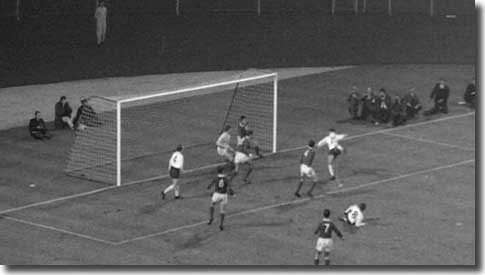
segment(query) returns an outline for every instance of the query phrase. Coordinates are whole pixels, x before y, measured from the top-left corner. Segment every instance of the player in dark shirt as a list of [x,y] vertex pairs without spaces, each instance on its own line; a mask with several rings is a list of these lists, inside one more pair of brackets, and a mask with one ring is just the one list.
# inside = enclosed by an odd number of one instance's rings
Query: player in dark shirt
[[241,145],[242,141],[242,139],[246,136],[248,131],[249,131],[249,125],[247,120],[245,116],[243,114],[239,119],[237,127],[238,131],[237,141],[237,145]]
[[220,166],[218,169],[218,176],[208,185],[207,189],[210,189],[214,184],[215,190],[213,194],[211,199],[210,214],[208,225],[211,225],[213,221],[214,209],[216,203],[220,203],[220,225],[219,227],[222,232],[223,228],[223,224],[225,215],[224,207],[228,202],[228,194],[233,195],[234,193],[229,184],[230,180],[226,176],[224,173],[224,166]]
[[343,236],[333,222],[329,219],[330,215],[330,210],[326,209],[322,212],[324,217],[313,234],[318,234],[319,237],[317,241],[316,248],[316,252],[314,260],[314,264],[317,265],[319,264],[319,261],[322,250],[324,251],[324,257],[325,265],[330,265],[330,253],[333,248],[332,232],[335,232],[339,238],[343,240]]
[[300,178],[298,186],[296,192],[293,194],[297,197],[301,196],[299,193],[302,186],[304,182],[305,178],[309,178],[313,181],[313,185],[307,193],[310,196],[312,196],[312,192],[317,182],[317,177],[312,165],[315,155],[315,142],[312,140],[310,140],[307,147],[301,156],[300,161]]

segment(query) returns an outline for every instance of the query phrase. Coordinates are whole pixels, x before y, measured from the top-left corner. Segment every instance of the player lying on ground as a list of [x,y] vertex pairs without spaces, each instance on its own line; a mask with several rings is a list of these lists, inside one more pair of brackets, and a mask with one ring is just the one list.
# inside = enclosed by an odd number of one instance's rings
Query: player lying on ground
[[250,129],[242,139],[241,143],[236,150],[234,159],[235,169],[233,177],[234,177],[238,174],[239,170],[241,164],[247,165],[248,169],[244,178],[244,183],[249,184],[251,183],[249,177],[253,169],[252,160],[256,157],[250,152],[254,150],[257,157],[261,158],[262,156],[259,151],[259,148],[256,143],[251,140],[251,138],[253,133]]
[[307,193],[310,196],[312,196],[312,192],[317,182],[317,177],[312,165],[315,155],[315,148],[314,150],[315,142],[312,140],[310,140],[307,147],[301,156],[300,161],[300,176],[299,183],[297,189],[294,194],[297,198],[301,196],[299,193],[302,186],[304,182],[305,178],[311,179],[313,183],[312,186]]
[[316,250],[314,261],[314,265],[319,265],[319,261],[322,250],[324,253],[324,259],[325,265],[330,265],[330,254],[333,248],[332,232],[335,232],[342,240],[344,239],[342,234],[330,219],[330,210],[326,209],[323,212],[323,218],[314,233],[319,235],[319,238],[317,239]]
[[234,193],[229,184],[231,182],[224,173],[224,167],[222,166],[218,168],[218,174],[216,178],[206,187],[209,189],[214,185],[215,186],[215,190],[212,196],[211,200],[210,213],[208,225],[212,224],[213,220],[215,204],[220,203],[220,223],[219,227],[221,231],[224,229],[223,225],[225,214],[225,206],[228,202],[228,194],[233,195]]
[[363,212],[366,208],[366,204],[365,203],[361,203],[358,205],[352,205],[347,208],[344,213],[344,217],[340,219],[348,224],[353,225],[357,227],[360,227],[365,225],[364,221],[363,223],[364,217]]
[[[328,169],[330,176],[330,180],[335,180],[336,178],[336,174],[334,170],[335,170],[333,164],[335,160],[344,150],[342,146],[338,144],[339,141],[343,139],[348,135],[344,134],[336,134],[335,130],[334,129],[330,129],[329,131],[329,135],[324,138],[318,142],[317,147],[320,148],[326,145],[327,145],[329,150],[328,155]],[[343,184],[339,183],[339,187],[343,186],[341,185]]]
[[226,161],[232,162],[234,158],[234,151],[232,147],[230,145],[230,141],[231,137],[230,134],[231,126],[227,124],[224,128],[224,130],[218,138],[216,142],[217,150],[218,155],[224,158],[225,162]]
[[183,171],[184,161],[184,157],[182,153],[181,153],[183,149],[182,145],[178,145],[175,152],[172,155],[169,161],[169,166],[168,168],[170,177],[172,180],[172,184],[165,189],[161,192],[162,199],[164,200],[165,198],[166,193],[172,190],[174,190],[175,199],[179,199],[183,197],[180,196],[178,183],[179,181],[180,175]]

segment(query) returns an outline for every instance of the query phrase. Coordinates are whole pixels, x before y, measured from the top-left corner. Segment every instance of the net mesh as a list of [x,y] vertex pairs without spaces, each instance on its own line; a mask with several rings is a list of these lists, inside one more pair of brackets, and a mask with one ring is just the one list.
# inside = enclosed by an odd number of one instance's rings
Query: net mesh
[[[169,95],[164,95],[121,103],[121,184],[162,176],[168,173],[168,161],[172,152],[178,144],[184,145],[185,170],[195,169],[217,163],[223,160],[217,155],[215,142],[224,125],[229,124],[233,127],[231,145],[236,148],[237,122],[239,117],[244,114],[249,122],[249,126],[254,132],[253,136],[263,152],[272,151],[273,137],[273,99],[274,92],[273,77],[269,76],[265,78],[206,88],[197,88],[193,90]],[[116,184],[116,103],[95,98],[88,102],[96,111],[95,120],[99,120],[99,125],[92,127],[88,126],[85,131],[78,131],[69,157],[68,172],[88,179]],[[247,78],[248,73],[238,76],[238,78]],[[253,71],[249,76],[255,76]]]

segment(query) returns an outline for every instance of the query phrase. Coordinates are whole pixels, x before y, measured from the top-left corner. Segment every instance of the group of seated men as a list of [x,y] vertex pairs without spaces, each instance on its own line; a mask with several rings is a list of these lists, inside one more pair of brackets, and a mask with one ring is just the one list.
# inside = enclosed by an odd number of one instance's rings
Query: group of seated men
[[369,121],[375,125],[382,124],[382,123],[386,124],[391,122],[393,126],[398,126],[415,117],[422,108],[422,106],[413,88],[402,98],[398,96],[391,97],[384,88],[380,89],[377,95],[374,92],[369,86],[363,96],[360,95],[356,86],[352,86],[352,91],[348,98],[349,107],[348,110],[352,119],[357,120]]
[[[55,115],[54,124],[56,129],[61,129],[68,128],[74,130],[81,130],[85,129],[89,122],[93,120],[92,118],[95,114],[94,110],[88,103],[87,99],[81,96],[81,105],[78,109],[74,118],[72,118],[72,109],[65,96],[61,96],[59,100],[55,105]],[[52,136],[49,131],[44,120],[42,119],[41,112],[37,110],[34,114],[35,117],[30,120],[29,125],[29,130],[30,134],[33,138],[41,140],[46,139],[50,139]]]
[[[403,124],[407,121],[416,117],[422,108],[420,102],[416,93],[415,88],[410,89],[402,98],[397,95],[392,99],[385,89],[381,88],[376,96],[371,87],[367,89],[366,93],[361,97],[356,86],[353,86],[351,93],[348,98],[349,105],[348,110],[353,120],[360,120],[369,121],[376,125],[382,123],[386,124],[391,122],[393,126],[398,126]],[[423,113],[427,116],[439,113],[448,113],[448,100],[450,93],[450,89],[443,78],[435,84],[429,98],[433,101],[433,107]],[[460,103],[466,105],[472,108],[476,108],[477,102],[477,93],[474,79],[466,88],[464,95],[464,101]]]

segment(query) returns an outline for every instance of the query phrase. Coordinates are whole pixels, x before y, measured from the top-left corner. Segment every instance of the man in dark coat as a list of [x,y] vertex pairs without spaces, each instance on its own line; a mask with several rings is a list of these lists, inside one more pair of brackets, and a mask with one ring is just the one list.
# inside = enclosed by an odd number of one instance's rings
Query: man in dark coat
[[41,140],[45,139],[49,139],[52,137],[51,136],[46,126],[44,121],[41,117],[41,115],[40,111],[35,111],[35,117],[30,120],[29,125],[29,130],[30,134],[33,138]]
[[65,96],[61,96],[60,100],[55,104],[55,126],[57,129],[61,129],[66,127],[67,126],[73,130],[74,126],[71,118],[72,110],[72,109],[67,101]]
[[464,99],[466,104],[472,108],[475,109],[477,104],[477,92],[475,83],[475,79],[473,79],[471,83],[467,85],[464,95]]
[[449,96],[450,90],[448,86],[445,82],[444,79],[440,79],[439,83],[437,83],[434,87],[432,92],[430,96],[431,99],[434,100],[434,107],[423,114],[428,115],[432,115],[438,113],[443,113],[447,114],[448,112],[448,108],[447,104]]
[[405,106],[406,112],[406,118],[407,120],[412,119],[417,115],[422,108],[422,106],[420,103],[419,99],[416,94],[414,88],[412,88],[404,97],[402,101]]

